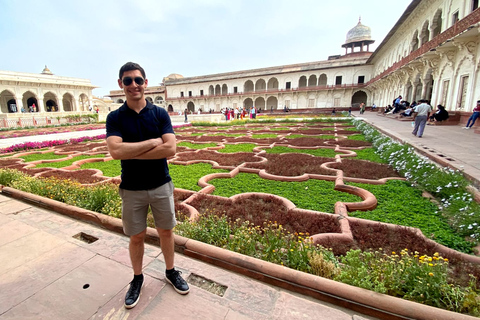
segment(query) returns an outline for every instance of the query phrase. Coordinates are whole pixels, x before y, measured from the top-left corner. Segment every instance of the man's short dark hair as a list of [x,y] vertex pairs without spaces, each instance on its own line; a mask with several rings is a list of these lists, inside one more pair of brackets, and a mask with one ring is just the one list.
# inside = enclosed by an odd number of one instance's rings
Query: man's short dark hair
[[119,75],[119,79],[122,79],[123,73],[129,71],[135,70],[139,70],[141,73],[144,79],[146,79],[146,75],[144,70],[139,64],[132,62],[127,62],[120,68]]

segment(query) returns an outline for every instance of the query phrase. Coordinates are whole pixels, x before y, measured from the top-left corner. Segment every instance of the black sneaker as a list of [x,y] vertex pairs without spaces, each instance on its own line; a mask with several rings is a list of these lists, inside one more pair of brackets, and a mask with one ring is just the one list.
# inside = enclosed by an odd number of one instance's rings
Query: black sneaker
[[125,300],[125,305],[124,303],[125,308],[130,309],[134,307],[135,307],[139,300],[140,296],[141,289],[143,284],[143,279],[141,280],[135,280],[135,279],[130,283],[130,287],[126,295]]
[[172,274],[168,275],[166,275],[166,280],[172,285],[175,290],[176,291],[181,294],[187,294],[189,291],[189,287],[187,283],[181,276],[181,271],[179,271],[175,270]]

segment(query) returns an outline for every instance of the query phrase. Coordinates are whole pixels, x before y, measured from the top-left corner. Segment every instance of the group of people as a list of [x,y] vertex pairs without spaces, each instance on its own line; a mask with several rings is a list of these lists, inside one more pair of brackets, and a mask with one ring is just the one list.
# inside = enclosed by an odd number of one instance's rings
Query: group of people
[[227,108],[221,110],[221,114],[225,115],[225,119],[226,121],[238,119],[242,120],[246,118],[250,117],[250,119],[256,119],[256,114],[260,112],[260,110],[257,110],[255,106],[250,107],[252,108],[242,108],[244,107],[236,108],[231,108],[227,107]]

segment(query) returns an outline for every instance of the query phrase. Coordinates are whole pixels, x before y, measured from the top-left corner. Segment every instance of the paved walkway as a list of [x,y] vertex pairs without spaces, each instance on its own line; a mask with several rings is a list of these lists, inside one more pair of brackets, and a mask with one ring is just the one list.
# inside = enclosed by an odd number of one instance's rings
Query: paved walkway
[[476,188],[480,187],[480,134],[474,132],[474,130],[465,130],[459,125],[438,125],[440,126],[427,125],[424,134],[422,138],[415,137],[411,133],[413,129],[410,121],[399,121],[388,117],[380,116],[373,112],[366,112],[362,115],[355,111],[354,116],[363,118],[368,122],[391,136],[396,137],[402,141],[410,144],[417,149],[431,156],[444,161],[453,168],[464,171],[468,175],[475,180]]

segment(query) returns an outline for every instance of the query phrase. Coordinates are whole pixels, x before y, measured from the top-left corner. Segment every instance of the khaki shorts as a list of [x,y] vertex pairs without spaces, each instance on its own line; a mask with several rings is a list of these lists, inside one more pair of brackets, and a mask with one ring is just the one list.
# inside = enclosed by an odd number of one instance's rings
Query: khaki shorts
[[155,189],[133,191],[120,188],[119,193],[122,200],[122,220],[124,233],[129,236],[139,234],[147,228],[147,215],[149,207],[151,207],[156,227],[161,229],[168,230],[173,229],[176,224],[173,194],[174,187],[171,181]]

